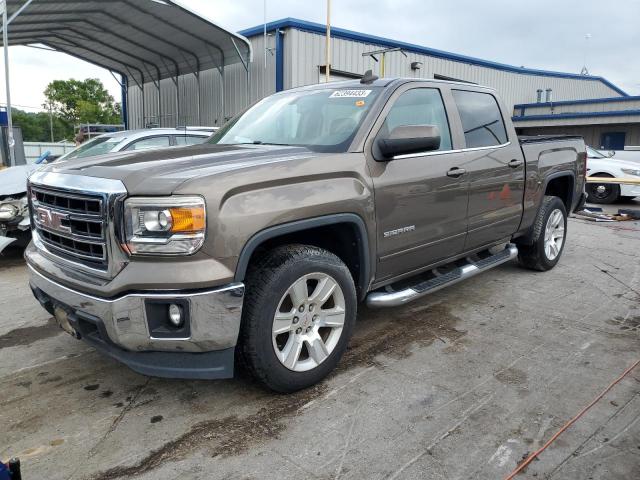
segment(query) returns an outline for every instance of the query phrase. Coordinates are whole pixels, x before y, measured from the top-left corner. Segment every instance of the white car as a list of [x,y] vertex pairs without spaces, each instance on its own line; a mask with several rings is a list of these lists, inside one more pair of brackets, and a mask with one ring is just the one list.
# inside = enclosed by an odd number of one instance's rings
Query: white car
[[[622,178],[636,178],[640,180],[640,162],[636,161],[617,158],[615,154],[613,156],[609,156],[591,147],[587,147],[587,172],[588,176],[597,177]],[[624,185],[606,184],[588,183],[586,187],[589,203],[611,204],[619,200],[629,200],[640,196],[640,185]]]
[[[181,146],[188,146],[202,143],[218,129],[211,127],[182,127],[180,128],[159,128],[123,131],[104,134],[90,140],[54,161],[62,160],[66,161],[117,152],[147,150]],[[0,171],[0,252],[9,245],[17,240],[25,242],[30,238],[30,224],[26,191],[26,185],[28,177],[39,165],[30,164],[8,168]]]
[[216,128],[202,127],[187,127],[183,128],[159,128],[124,131],[104,134],[89,140],[74,150],[62,156],[57,160],[68,160],[76,158],[85,158],[114,152],[147,150],[165,148],[175,146],[184,146],[202,143],[215,132]]

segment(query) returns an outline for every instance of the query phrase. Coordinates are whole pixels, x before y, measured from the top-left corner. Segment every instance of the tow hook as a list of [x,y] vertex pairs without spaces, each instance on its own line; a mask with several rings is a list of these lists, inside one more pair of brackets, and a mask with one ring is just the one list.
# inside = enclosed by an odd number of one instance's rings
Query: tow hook
[[54,316],[58,324],[63,330],[71,335],[77,339],[81,339],[79,333],[74,329],[69,320],[69,315],[67,311],[63,308],[59,306],[54,306]]

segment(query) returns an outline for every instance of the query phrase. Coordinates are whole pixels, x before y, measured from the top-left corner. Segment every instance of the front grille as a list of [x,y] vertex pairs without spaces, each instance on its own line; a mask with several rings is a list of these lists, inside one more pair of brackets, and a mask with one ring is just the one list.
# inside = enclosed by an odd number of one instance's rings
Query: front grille
[[106,270],[108,266],[107,249],[107,226],[104,201],[100,195],[80,194],[63,190],[44,188],[40,186],[32,186],[30,199],[34,227],[40,239],[46,248],[51,253],[68,260],[84,264],[90,267]]
[[98,198],[85,197],[74,194],[65,194],[61,192],[44,191],[37,189],[33,189],[35,199],[42,206],[50,207],[70,212],[85,214],[96,214],[100,215],[102,210],[102,200]]

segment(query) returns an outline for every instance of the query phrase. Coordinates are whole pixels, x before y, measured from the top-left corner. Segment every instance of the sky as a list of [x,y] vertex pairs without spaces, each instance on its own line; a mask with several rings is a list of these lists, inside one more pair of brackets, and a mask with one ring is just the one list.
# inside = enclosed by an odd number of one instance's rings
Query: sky
[[[332,0],[332,25],[357,31],[493,61],[532,68],[579,73],[585,63],[591,75],[603,76],[632,95],[640,95],[640,29],[636,26],[640,15],[640,0],[539,0],[534,2],[451,0]],[[108,88],[116,100],[120,101],[120,86],[108,71],[57,52],[49,52],[27,47],[10,47],[12,101],[15,106],[30,111],[40,109],[44,101],[43,92],[50,81],[57,79],[99,78]],[[179,0],[186,6],[219,24],[234,31],[262,24],[264,17],[263,0]],[[326,0],[267,0],[267,21],[290,17],[321,23],[326,22]],[[6,101],[4,82],[0,82],[0,104]]]

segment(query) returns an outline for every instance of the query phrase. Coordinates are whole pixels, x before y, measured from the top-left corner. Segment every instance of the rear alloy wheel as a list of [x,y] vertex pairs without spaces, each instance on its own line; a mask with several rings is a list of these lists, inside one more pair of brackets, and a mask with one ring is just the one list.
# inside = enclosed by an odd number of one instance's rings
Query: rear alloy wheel
[[541,271],[547,271],[554,267],[559,261],[565,245],[567,225],[567,213],[565,205],[560,198],[553,196],[545,196],[534,222],[531,243],[518,244],[518,258],[521,265],[529,269]]
[[[608,184],[588,183],[586,186],[586,191],[588,196],[588,200],[590,203],[603,204],[612,204],[619,200],[620,194],[620,186],[615,184]],[[601,173],[599,174],[592,175],[593,177],[614,178],[612,175]]]
[[545,230],[545,238],[544,242],[545,254],[550,261],[555,260],[560,254],[564,242],[565,228],[565,220],[563,212],[557,208],[552,211],[548,218]]
[[246,291],[238,349],[239,359],[255,378],[269,388],[279,392],[293,392],[318,383],[335,368],[345,351],[354,327],[357,310],[356,290],[350,270],[336,255],[323,249],[305,245],[288,245],[278,247],[267,253],[251,267],[246,279]]

